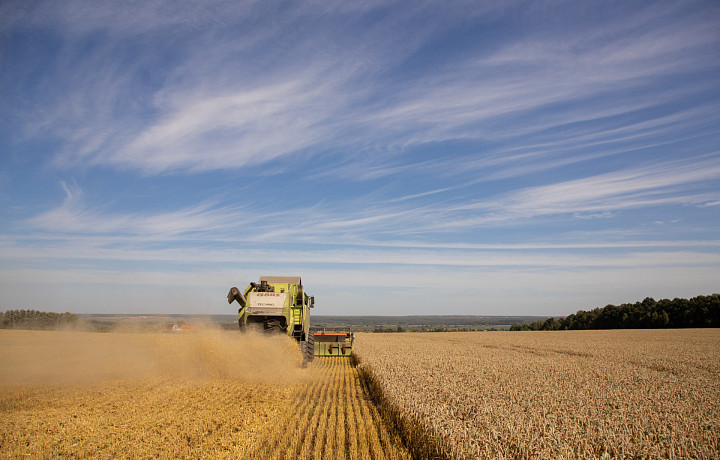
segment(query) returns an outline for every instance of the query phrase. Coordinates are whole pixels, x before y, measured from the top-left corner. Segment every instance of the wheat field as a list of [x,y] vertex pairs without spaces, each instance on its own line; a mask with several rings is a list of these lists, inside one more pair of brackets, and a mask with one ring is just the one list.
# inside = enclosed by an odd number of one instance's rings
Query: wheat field
[[411,458],[398,437],[386,427],[350,358],[320,358],[304,369],[297,345],[288,337],[245,334],[204,333],[183,335],[157,334],[14,331],[0,331],[0,457],[57,458],[61,457],[146,458],[300,458],[397,459]]
[[416,457],[489,458],[720,458],[720,329],[700,330],[656,330],[373,334],[359,334],[355,348],[362,370],[372,382],[373,391],[381,401],[381,410],[401,423]]
[[357,334],[354,358],[318,358],[305,369],[297,345],[287,337],[215,332],[180,334],[0,331],[0,458],[52,458],[69,457],[336,459],[485,458],[720,458],[720,330],[699,330]]

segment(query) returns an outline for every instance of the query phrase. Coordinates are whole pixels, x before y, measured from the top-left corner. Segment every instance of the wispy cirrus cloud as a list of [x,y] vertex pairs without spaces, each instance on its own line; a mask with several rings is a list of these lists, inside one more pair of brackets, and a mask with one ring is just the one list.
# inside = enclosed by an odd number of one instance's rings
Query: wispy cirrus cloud
[[720,163],[713,159],[702,162],[673,162],[647,167],[602,174],[586,178],[518,190],[496,200],[473,204],[470,208],[481,208],[504,213],[516,217],[530,217],[540,215],[621,210],[663,204],[694,205],[703,205],[716,199],[718,195],[717,190],[699,194],[680,187],[717,179],[720,175]]
[[[350,19],[342,9],[309,6],[290,8],[277,17],[275,26],[259,29],[249,22],[259,5],[220,6],[226,14],[212,31],[189,34],[218,18],[209,6],[168,14],[172,8],[161,3],[141,7],[147,14],[134,14],[126,21],[114,20],[128,15],[128,9],[110,5],[61,8],[57,23],[41,8],[29,9],[30,24],[55,25],[68,42],[83,40],[100,30],[107,32],[109,39],[81,54],[68,54],[58,63],[59,84],[70,88],[65,97],[54,96],[40,119],[33,117],[33,133],[51,132],[69,142],[59,155],[59,165],[100,164],[152,174],[170,171],[199,171],[246,167],[303,152],[332,152],[342,165],[346,150],[380,151],[375,160],[381,164],[388,154],[424,144],[468,139],[495,140],[529,134],[610,115],[618,116],[682,98],[678,89],[658,89],[654,83],[690,69],[712,69],[712,62],[694,60],[681,64],[698,49],[712,45],[715,35],[706,20],[687,34],[688,24],[698,25],[697,17],[690,15],[660,30],[642,26],[649,11],[642,10],[608,30],[601,24],[570,40],[560,33],[539,35],[529,29],[527,36],[501,44],[485,52],[439,65],[436,71],[415,73],[400,81],[382,76],[402,67],[438,33],[448,34],[458,14],[420,6],[405,13],[417,19],[431,13],[445,18],[426,30],[399,29],[389,19],[376,21],[374,29],[361,28],[358,19],[345,22],[350,31],[335,27],[297,28],[302,21],[318,21],[310,9],[319,8],[331,18]],[[179,60],[164,43],[134,51],[133,59],[117,59],[127,52],[120,44],[143,36],[164,33],[172,26],[188,53]],[[155,60],[167,62],[157,81],[143,81],[142,75]],[[378,177],[378,167],[373,160],[362,175],[362,162],[355,166],[355,178]],[[626,92],[652,88],[652,98],[626,98]],[[619,140],[611,126],[594,135]],[[383,42],[393,47],[392,57],[381,54],[377,46]],[[474,14],[486,14],[502,15],[502,9],[479,8]],[[667,19],[674,10],[665,6],[656,15]],[[348,41],[347,33],[357,32],[362,40]],[[282,51],[290,39],[295,52]],[[267,54],[268,45],[279,45],[271,55]],[[568,146],[576,135],[566,132]],[[218,38],[228,39],[217,47]],[[541,113],[553,106],[553,113]]]
[[[459,204],[452,187],[385,201],[366,196],[359,197],[352,203],[320,202],[296,208],[266,210],[261,203],[249,203],[242,206],[223,204],[219,201],[188,205],[175,211],[126,213],[106,212],[99,208],[88,208],[84,203],[81,190],[76,186],[63,183],[65,198],[61,205],[33,217],[26,223],[38,230],[71,233],[136,235],[140,234],[163,235],[168,238],[201,232],[218,239],[227,239],[232,233],[245,242],[292,242],[319,243],[331,239],[348,243],[375,244],[386,235],[440,235],[464,229],[469,231],[491,227],[526,224],[536,218],[567,216],[595,218],[612,218],[614,213],[633,209],[671,205],[703,207],[717,203],[720,195],[710,187],[703,192],[697,187],[720,179],[720,164],[712,156],[702,161],[681,160],[519,189],[479,200],[469,200],[464,196]],[[444,201],[435,199],[436,195],[449,194]],[[473,184],[457,185],[466,188]],[[425,202],[431,196],[433,201]]]
[[[516,189],[510,192],[478,200],[469,199],[461,194],[461,200],[455,197],[457,189],[469,190],[474,183],[492,179],[492,175],[452,187],[434,190],[425,194],[405,196],[398,200],[388,200],[388,207],[374,214],[370,206],[363,211],[373,216],[372,225],[361,230],[368,233],[388,231],[425,233],[455,231],[461,228],[475,229],[493,226],[526,224],[539,217],[572,215],[594,217],[611,217],[610,213],[635,209],[670,205],[702,207],[716,203],[720,195],[710,184],[720,179],[720,164],[712,154],[701,160],[680,160],[592,175],[587,177]],[[421,201],[428,194],[445,196],[445,201],[425,204]],[[392,209],[396,203],[406,201],[414,202],[413,206]],[[358,218],[344,222],[350,228],[363,222]]]
[[714,286],[712,276],[719,266],[717,234],[720,172],[718,90],[718,10],[702,0],[645,2],[628,0],[598,4],[575,2],[471,2],[449,8],[444,2],[271,3],[210,1],[180,6],[163,0],[139,3],[10,0],[0,4],[0,46],[2,118],[0,129],[0,196],[12,205],[0,209],[0,282],[22,300],[32,289],[14,292],[12,284],[50,282],[71,301],[78,286],[143,287],[145,296],[159,285],[205,287],[206,299],[215,299],[217,287],[267,273],[299,273],[336,303],[364,309],[358,291],[385,302],[369,313],[392,312],[397,298],[407,299],[406,313],[420,304],[433,311],[427,293],[438,285],[452,287],[466,312],[474,312],[478,296],[460,293],[472,284],[496,305],[561,304],[570,312],[587,293],[605,303],[608,293],[633,292],[630,302],[661,291],[677,295]]
[[[129,262],[141,263],[150,261],[172,263],[176,268],[191,265],[213,266],[224,263],[292,265],[301,260],[311,260],[314,266],[374,267],[391,266],[463,267],[546,270],[568,268],[641,268],[661,265],[677,267],[690,266],[716,266],[720,264],[719,241],[692,242],[672,244],[647,242],[594,245],[552,245],[534,244],[488,248],[460,245],[465,247],[411,247],[409,243],[372,247],[347,248],[329,245],[317,245],[304,250],[294,249],[289,245],[278,248],[257,249],[245,247],[246,243],[234,248],[198,247],[202,245],[194,241],[192,248],[154,248],[141,241],[133,244],[131,239],[123,240],[123,246],[118,248],[116,243],[100,239],[91,244],[70,240],[52,247],[20,248],[5,244],[0,259],[7,260],[22,258],[48,261],[49,266],[69,260]],[[620,250],[631,247],[631,251]]]
[[232,212],[228,209],[219,208],[210,203],[195,205],[175,211],[127,213],[107,212],[97,209],[90,209],[85,205],[82,190],[74,184],[62,182],[61,185],[65,193],[65,198],[59,206],[39,214],[28,220],[25,224],[37,230],[59,233],[77,233],[86,235],[101,234],[117,234],[130,235],[137,234],[170,236],[194,232],[205,232],[224,227],[230,222]]
[[197,170],[236,169],[252,164],[266,163],[316,145],[329,134],[331,115],[337,111],[333,100],[317,97],[323,88],[313,87],[299,81],[294,81],[262,88],[219,95],[195,101],[188,101],[170,112],[166,117],[142,132],[129,144],[120,148],[108,161],[121,167],[133,167],[150,172],[183,169]]

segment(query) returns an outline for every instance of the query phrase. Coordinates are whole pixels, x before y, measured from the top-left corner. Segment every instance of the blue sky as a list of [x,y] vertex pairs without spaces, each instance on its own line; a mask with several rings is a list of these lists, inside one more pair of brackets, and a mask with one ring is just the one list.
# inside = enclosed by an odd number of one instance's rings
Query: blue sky
[[0,3],[0,309],[33,308],[51,311],[157,313],[233,313],[224,298],[230,286],[245,286],[262,275],[300,275],[317,301],[316,314],[398,314],[562,315],[607,304],[710,294],[720,289],[720,4],[711,1],[300,2],[22,1]]

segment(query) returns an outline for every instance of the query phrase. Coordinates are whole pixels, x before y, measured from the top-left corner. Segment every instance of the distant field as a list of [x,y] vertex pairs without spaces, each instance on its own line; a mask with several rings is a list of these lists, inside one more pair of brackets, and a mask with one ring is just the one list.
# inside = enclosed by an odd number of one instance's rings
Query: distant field
[[464,315],[425,315],[403,316],[328,316],[314,315],[312,319],[313,326],[319,328],[349,328],[355,331],[368,332],[388,332],[407,331],[421,332],[444,331],[501,330],[507,330],[513,323],[530,323],[544,320],[548,317],[526,316],[486,316]]
[[375,395],[383,399],[382,412],[398,417],[405,425],[405,432],[414,436],[413,446],[418,456],[443,455],[462,458],[719,458],[720,452],[720,329],[695,330],[652,330],[402,334],[359,334],[355,350],[361,362],[360,367],[374,381]]

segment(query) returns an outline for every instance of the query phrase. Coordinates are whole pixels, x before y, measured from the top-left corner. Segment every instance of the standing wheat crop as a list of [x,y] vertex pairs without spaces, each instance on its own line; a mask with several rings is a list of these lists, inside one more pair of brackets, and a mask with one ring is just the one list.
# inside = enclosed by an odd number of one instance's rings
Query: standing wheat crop
[[373,383],[388,414],[397,414],[413,443],[416,456],[443,455],[456,458],[594,458],[602,457],[685,458],[719,458],[720,449],[720,330],[671,330],[667,331],[602,331],[380,334],[359,335],[355,348],[364,371]]

